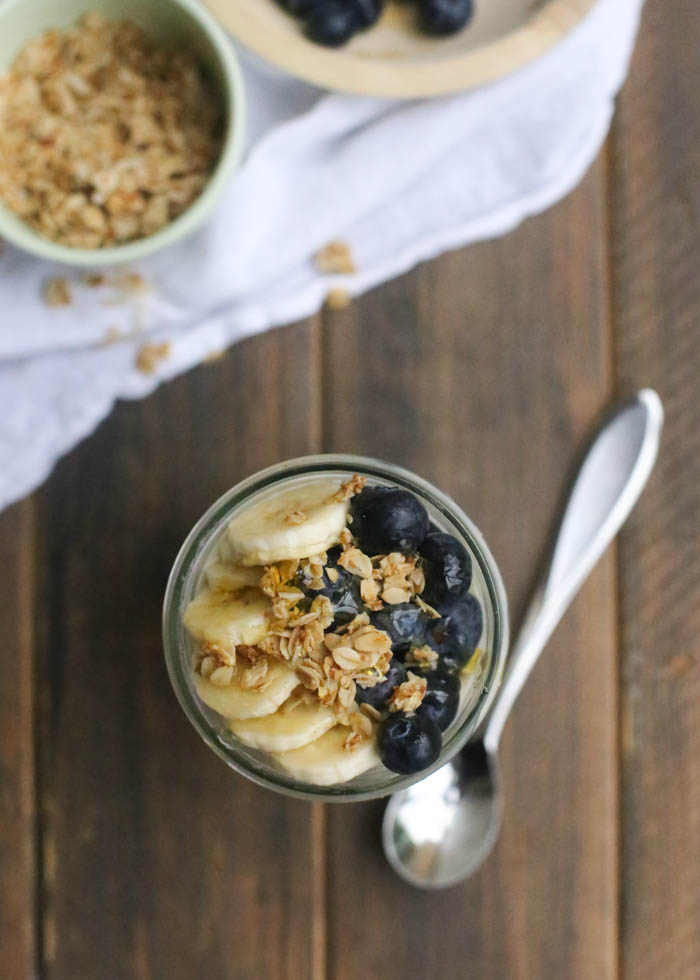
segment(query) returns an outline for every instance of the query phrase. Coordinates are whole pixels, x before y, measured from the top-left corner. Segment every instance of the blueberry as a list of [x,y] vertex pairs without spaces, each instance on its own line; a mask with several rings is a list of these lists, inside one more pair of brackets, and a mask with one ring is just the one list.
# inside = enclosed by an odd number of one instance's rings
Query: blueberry
[[329,550],[327,554],[327,561],[324,571],[322,589],[309,589],[308,579],[301,575],[297,583],[311,597],[323,595],[329,598],[333,606],[336,626],[342,625],[353,618],[365,609],[360,594],[360,580],[345,569],[337,564],[342,549],[338,546]]
[[333,630],[348,623],[359,614],[365,611],[365,608],[359,592],[359,585],[352,584],[333,604],[334,619],[331,628]]
[[361,688],[358,684],[356,691],[356,702],[361,703],[367,703],[379,711],[384,708],[395,687],[399,686],[406,678],[406,672],[402,663],[393,657],[386,674],[385,680],[370,688]]
[[405,644],[392,644],[392,653],[401,663],[405,665],[407,659],[414,645],[406,642]]
[[420,0],[420,23],[423,30],[429,34],[439,36],[449,35],[457,32],[463,28],[472,16],[474,7],[473,0]]
[[473,595],[449,599],[438,607],[441,617],[430,622],[427,633],[427,641],[439,655],[442,666],[448,669],[459,669],[465,665],[473,654],[482,632],[483,616],[481,607]]
[[471,558],[462,544],[450,534],[437,530],[430,530],[420,548],[426,582],[422,597],[429,605],[436,606],[453,596],[457,596],[468,592],[472,577]]
[[395,773],[408,774],[418,772],[426,768],[436,761],[439,756],[442,745],[442,738],[440,730],[433,719],[426,715],[420,718],[417,714],[410,716],[400,712],[395,712],[379,725],[377,747],[381,760],[386,767]]
[[278,3],[292,15],[298,17],[305,17],[310,13],[313,7],[318,5],[322,0],[278,0]]
[[374,24],[378,19],[382,11],[384,4],[384,0],[351,0],[351,4],[355,10],[358,18],[360,29],[366,29]]
[[339,47],[345,44],[360,27],[357,10],[351,0],[326,0],[326,2],[313,5],[306,15],[305,26],[305,34],[312,40],[320,44],[330,47]]
[[392,641],[392,647],[396,650],[406,648],[410,645],[419,646],[425,644],[426,630],[431,619],[418,606],[407,603],[384,607],[384,608],[371,614],[372,626],[388,633]]
[[422,543],[428,530],[428,515],[422,503],[410,492],[396,488],[381,486],[372,486],[364,489],[353,498],[351,505],[352,522],[351,529],[365,552],[372,555],[396,551],[415,552]]
[[425,675],[427,682],[427,690],[422,702],[416,714],[420,717],[429,716],[437,724],[441,731],[445,731],[454,719],[458,711],[460,694],[460,683],[458,678],[453,674],[438,669],[430,671]]

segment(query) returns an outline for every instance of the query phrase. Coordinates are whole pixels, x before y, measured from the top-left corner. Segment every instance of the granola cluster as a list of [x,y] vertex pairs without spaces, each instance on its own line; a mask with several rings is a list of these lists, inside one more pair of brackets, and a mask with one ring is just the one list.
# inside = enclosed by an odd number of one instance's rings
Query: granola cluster
[[203,643],[199,649],[194,667],[196,672],[215,685],[223,687],[230,684],[236,672],[241,686],[245,690],[262,689],[268,681],[269,662],[257,647],[241,645],[232,650],[212,643]]
[[155,44],[133,22],[105,22],[97,13],[86,13],[70,30],[50,30],[28,42],[0,83],[0,199],[39,233],[71,247],[94,248],[123,243],[150,235],[177,217],[202,191],[220,155],[221,106],[194,55]]
[[370,611],[377,611],[385,605],[396,605],[410,601],[415,596],[419,596],[425,585],[424,571],[418,566],[415,556],[407,556],[399,552],[369,557],[353,544],[351,533],[347,529],[341,538],[343,550],[338,560],[338,564],[361,579],[360,591],[363,602]]
[[354,259],[347,243],[339,240],[333,240],[328,243],[315,254],[314,263],[319,272],[330,274],[343,274],[350,275],[357,271]]
[[346,747],[351,750],[364,738],[372,736],[371,717],[355,704],[356,686],[371,687],[384,679],[391,659],[391,640],[387,633],[372,626],[366,612],[355,616],[350,622],[331,630],[334,615],[331,601],[321,594],[310,601],[305,592],[295,584],[299,571],[314,590],[323,586],[323,575],[336,571],[326,566],[327,554],[322,554],[302,561],[285,561],[266,567],[261,580],[261,589],[272,601],[268,635],[260,642],[260,649],[272,658],[282,660],[295,669],[301,684],[325,706],[333,710],[338,722],[351,728]]
[[407,675],[407,680],[394,689],[390,704],[390,711],[394,712],[396,711],[409,712],[415,711],[421,704],[425,695],[427,687],[427,682],[426,678],[418,676],[408,670]]

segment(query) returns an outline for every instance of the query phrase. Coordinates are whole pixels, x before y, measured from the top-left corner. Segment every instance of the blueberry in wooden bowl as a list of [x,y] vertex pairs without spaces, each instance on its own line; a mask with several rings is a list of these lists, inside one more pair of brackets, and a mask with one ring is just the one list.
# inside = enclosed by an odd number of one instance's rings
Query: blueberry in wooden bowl
[[[597,0],[378,0],[204,0],[235,38],[280,69],[324,88],[371,96],[405,99],[437,96],[479,86],[508,75],[540,56],[568,35],[594,6]],[[318,11],[325,5],[333,16]]]

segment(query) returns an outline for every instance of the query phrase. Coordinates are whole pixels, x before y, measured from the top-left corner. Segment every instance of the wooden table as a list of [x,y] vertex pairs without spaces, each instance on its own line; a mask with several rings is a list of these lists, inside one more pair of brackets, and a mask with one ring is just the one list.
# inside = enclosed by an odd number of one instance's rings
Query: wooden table
[[[505,238],[443,256],[339,311],[252,339],[138,403],[120,405],[98,432],[60,464],[44,488],[0,518],[0,978],[65,980],[434,980],[697,980],[700,975],[700,130],[698,114],[700,19],[694,0],[651,0],[608,146],[579,188],[564,202]],[[453,495],[482,527],[503,569],[516,621],[520,614],[575,460],[603,405],[643,384],[657,387],[667,407],[667,427],[657,471],[618,545],[602,560],[552,641],[508,727],[503,747],[506,811],[501,841],[481,872],[462,887],[432,895],[410,890],[388,871],[377,840],[382,804],[315,807],[264,792],[228,771],[198,739],[175,702],[163,665],[158,621],[165,578],[183,536],[210,501],[245,474],[285,457],[325,450],[359,451],[397,461],[423,474]]]

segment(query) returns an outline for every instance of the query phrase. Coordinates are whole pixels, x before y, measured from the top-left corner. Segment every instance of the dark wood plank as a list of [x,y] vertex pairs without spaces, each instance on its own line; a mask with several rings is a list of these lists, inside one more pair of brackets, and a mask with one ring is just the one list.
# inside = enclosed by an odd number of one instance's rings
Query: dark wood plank
[[30,500],[8,509],[0,519],[0,634],[2,641],[0,652],[0,973],[11,980],[33,976],[36,967],[35,928],[36,865],[36,823],[34,755],[35,751],[34,703],[33,620],[34,507]]
[[281,458],[315,450],[318,430],[317,328],[310,322],[245,342],[214,365],[205,366],[163,388],[146,402],[119,406],[98,433],[63,462],[39,497],[42,575],[37,600],[47,613],[47,627],[41,641],[43,846],[47,871],[43,901],[44,976],[52,980],[84,978],[228,978],[248,980],[317,976],[319,896],[313,873],[321,812],[261,790],[229,771],[199,740],[177,705],[166,675],[160,641],[160,610],[166,577],[182,538],[209,503],[242,476]]
[[[582,441],[611,390],[601,172],[598,166],[571,198],[548,214],[530,221],[510,237],[452,253],[373,293],[328,321],[325,357],[326,449],[362,451],[405,464],[446,489],[480,525],[501,565],[516,616],[521,609]],[[492,977],[527,980],[613,980],[617,970],[617,872],[616,639],[613,560],[609,553],[584,588],[525,691],[503,741],[506,811],[501,842],[481,873],[462,887],[430,895],[401,884],[384,862],[378,843],[381,804],[329,810],[329,978],[342,980],[371,975],[385,979]]]
[[621,540],[622,712],[622,976],[628,980],[697,980],[700,967],[700,402],[697,394],[700,375],[700,76],[698,72],[700,16],[693,0],[648,1],[629,79],[621,97],[611,145],[611,210],[614,247],[613,286],[617,373],[623,389],[643,383],[655,386],[665,402],[667,421],[657,471]]

